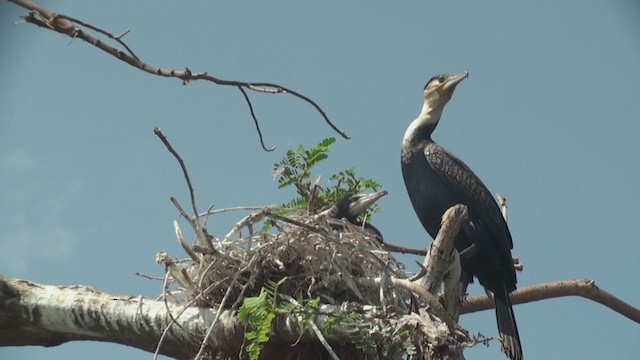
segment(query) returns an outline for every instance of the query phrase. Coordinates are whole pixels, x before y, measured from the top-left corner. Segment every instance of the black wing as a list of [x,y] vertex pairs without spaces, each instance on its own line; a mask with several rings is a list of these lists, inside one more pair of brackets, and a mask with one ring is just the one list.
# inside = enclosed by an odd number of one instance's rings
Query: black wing
[[512,263],[510,250],[513,246],[511,234],[496,202],[487,188],[466,164],[445,149],[434,142],[424,148],[424,154],[428,162],[442,180],[445,185],[452,193],[457,195],[463,203],[469,207],[469,211],[479,218],[485,226],[498,246],[500,256]]

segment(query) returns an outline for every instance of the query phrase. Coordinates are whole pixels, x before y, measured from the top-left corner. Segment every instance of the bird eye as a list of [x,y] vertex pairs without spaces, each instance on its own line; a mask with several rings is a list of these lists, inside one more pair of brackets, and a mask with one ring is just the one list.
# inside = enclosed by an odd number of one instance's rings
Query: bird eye
[[445,77],[444,75],[440,75],[438,78],[439,82],[441,82],[441,83],[445,81]]

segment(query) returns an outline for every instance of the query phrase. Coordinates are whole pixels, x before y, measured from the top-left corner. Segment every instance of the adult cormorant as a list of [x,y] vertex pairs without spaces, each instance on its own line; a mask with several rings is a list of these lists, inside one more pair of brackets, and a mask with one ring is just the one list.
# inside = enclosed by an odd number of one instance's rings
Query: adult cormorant
[[444,74],[435,76],[429,80],[424,89],[424,104],[420,113],[407,129],[403,139],[401,155],[402,171],[406,187],[414,209],[424,228],[435,239],[440,227],[442,216],[449,207],[458,204],[466,204],[469,214],[468,220],[462,227],[455,240],[455,247],[461,254],[463,274],[469,277],[475,276],[483,286],[494,294],[498,330],[502,341],[503,349],[512,360],[522,360],[522,353],[520,340],[509,294],[516,289],[516,275],[511,254],[512,240],[509,230],[497,204],[488,189],[466,164],[431,139],[431,135],[440,120],[443,109],[452,96],[457,85],[469,75],[466,71],[455,75]]
[[371,234],[380,242],[382,242],[383,238],[379,230],[368,222],[363,222],[358,220],[358,217],[362,214],[379,199],[387,194],[387,190],[383,190],[373,193],[349,194],[340,200],[336,205],[338,211],[337,212],[335,217],[339,219],[343,218],[355,225],[363,226],[365,230]]

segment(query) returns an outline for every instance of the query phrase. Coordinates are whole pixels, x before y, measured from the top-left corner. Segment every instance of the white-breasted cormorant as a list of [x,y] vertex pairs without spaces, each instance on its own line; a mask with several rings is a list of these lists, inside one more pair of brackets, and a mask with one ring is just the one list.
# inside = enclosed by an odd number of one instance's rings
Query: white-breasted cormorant
[[516,289],[516,276],[511,253],[513,246],[510,232],[497,204],[488,189],[466,164],[431,139],[431,135],[440,120],[443,109],[452,96],[457,85],[469,75],[466,71],[455,75],[444,74],[435,76],[429,80],[424,89],[424,104],[420,113],[407,129],[403,139],[401,155],[402,171],[406,187],[414,209],[423,226],[434,239],[439,230],[443,213],[450,207],[457,204],[465,204],[469,212],[469,219],[462,227],[455,240],[455,247],[461,254],[463,275],[477,277],[480,283],[494,294],[498,330],[502,341],[503,349],[512,360],[522,360],[522,353],[520,340],[509,294]]

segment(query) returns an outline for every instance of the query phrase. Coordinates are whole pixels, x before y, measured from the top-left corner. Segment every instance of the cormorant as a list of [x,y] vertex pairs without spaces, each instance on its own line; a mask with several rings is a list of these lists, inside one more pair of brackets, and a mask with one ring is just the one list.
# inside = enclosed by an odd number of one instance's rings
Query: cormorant
[[424,87],[424,104],[420,113],[407,129],[403,139],[401,155],[402,171],[405,184],[414,209],[420,221],[429,234],[435,239],[440,227],[442,216],[449,207],[458,204],[466,204],[469,214],[468,220],[462,227],[455,240],[455,247],[461,254],[463,274],[471,280],[474,275],[483,286],[494,294],[498,330],[502,341],[503,349],[512,360],[522,360],[522,350],[514,314],[509,294],[516,289],[516,276],[511,253],[513,246],[510,232],[497,204],[488,189],[466,164],[431,139],[431,135],[440,120],[443,109],[452,96],[457,85],[469,75],[467,71],[454,75],[444,74],[432,77]]
[[381,232],[374,226],[367,222],[358,221],[358,217],[363,213],[378,200],[382,197],[388,194],[386,190],[382,190],[374,193],[349,194],[342,198],[336,205],[338,211],[337,212],[335,217],[339,219],[343,218],[355,225],[361,226],[377,240],[382,243],[383,239]]

